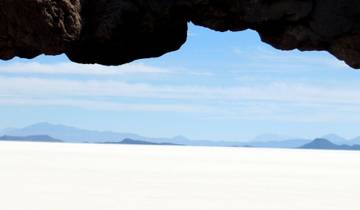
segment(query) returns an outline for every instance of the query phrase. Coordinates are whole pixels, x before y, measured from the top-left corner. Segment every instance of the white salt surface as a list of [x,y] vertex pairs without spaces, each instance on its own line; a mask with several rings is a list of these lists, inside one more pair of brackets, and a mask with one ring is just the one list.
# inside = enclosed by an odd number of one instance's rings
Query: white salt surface
[[24,143],[0,143],[0,210],[310,210],[360,210],[360,152],[340,151],[326,151],[226,148],[146,146],[98,145],[73,144]]

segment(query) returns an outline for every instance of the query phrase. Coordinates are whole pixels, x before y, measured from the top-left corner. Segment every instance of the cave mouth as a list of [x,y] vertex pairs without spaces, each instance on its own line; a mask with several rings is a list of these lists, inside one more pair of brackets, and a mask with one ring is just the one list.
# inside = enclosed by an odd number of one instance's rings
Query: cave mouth
[[321,51],[327,51],[353,68],[360,68],[360,3],[355,0],[276,0],[270,2],[266,0],[255,1],[221,0],[171,0],[167,1],[159,0],[148,1],[138,0],[62,0],[58,1],[40,0],[23,1],[19,0],[0,0],[0,59],[7,60],[17,56],[23,58],[33,58],[41,54],[50,55],[56,55],[64,53],[74,62],[86,64],[121,65],[138,59],[156,57],[178,50],[187,40],[189,22],[218,31],[240,31],[251,29],[258,32],[262,41],[267,43],[280,50]]
[[14,121],[25,119],[27,125],[36,122],[68,123],[74,119],[86,119],[83,125],[105,130],[122,128],[129,129],[135,133],[151,132],[150,136],[174,136],[180,134],[196,139],[233,140],[249,140],[254,136],[270,132],[282,134],[287,131],[289,136],[305,136],[318,137],[330,132],[340,132],[355,136],[358,130],[357,126],[358,120],[353,118],[359,113],[359,99],[357,91],[360,87],[358,83],[360,76],[357,71],[344,71],[351,69],[343,63],[333,58],[329,53],[314,51],[304,53],[298,50],[286,51],[277,50],[262,42],[257,32],[253,30],[246,30],[241,33],[217,32],[190,24],[187,42],[181,49],[154,59],[145,59],[118,66],[87,65],[70,62],[65,55],[55,56],[40,56],[32,60],[16,59],[6,62],[0,61],[0,105],[3,115]]

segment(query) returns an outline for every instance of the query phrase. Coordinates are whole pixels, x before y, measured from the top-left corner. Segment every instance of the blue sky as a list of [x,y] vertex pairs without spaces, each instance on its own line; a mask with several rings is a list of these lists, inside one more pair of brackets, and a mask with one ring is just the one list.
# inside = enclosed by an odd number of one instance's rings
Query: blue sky
[[47,122],[65,124],[90,129],[130,132],[153,137],[184,135],[196,139],[233,140],[245,141],[263,133],[273,133],[293,137],[303,137],[312,138],[331,133],[335,133],[348,137],[360,136],[358,126],[360,122],[360,72],[351,69],[325,52],[311,52],[301,53],[297,51],[285,52],[276,50],[261,42],[256,32],[248,31],[233,33],[220,33],[190,25],[188,42],[178,51],[170,53],[159,58],[141,60],[118,67],[106,67],[98,65],[80,65],[69,62],[65,56],[48,57],[42,56],[32,60],[18,59],[0,63],[0,128],[13,127],[20,127],[39,122]]

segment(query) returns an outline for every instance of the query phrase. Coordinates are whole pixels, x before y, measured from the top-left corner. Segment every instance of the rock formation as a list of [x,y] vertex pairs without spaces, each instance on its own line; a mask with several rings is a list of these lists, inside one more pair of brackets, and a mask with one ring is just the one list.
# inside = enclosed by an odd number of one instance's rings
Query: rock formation
[[118,65],[142,58],[156,57],[178,49],[186,41],[188,21],[218,31],[241,31],[247,29],[256,30],[260,35],[262,40],[278,49],[287,50],[297,49],[305,51],[314,50],[322,50],[327,51],[354,68],[360,68],[360,1],[356,0],[0,0],[0,59],[10,59],[16,56],[27,58],[32,58],[40,54],[53,55],[64,53],[74,62],[83,63],[97,63],[107,65]]

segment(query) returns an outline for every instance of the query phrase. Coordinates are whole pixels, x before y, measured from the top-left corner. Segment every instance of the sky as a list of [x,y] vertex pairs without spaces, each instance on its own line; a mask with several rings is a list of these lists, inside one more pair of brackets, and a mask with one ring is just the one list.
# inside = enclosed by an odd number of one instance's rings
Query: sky
[[72,63],[64,55],[56,56],[40,56],[31,60],[17,58],[10,61],[0,61],[0,128],[21,127],[40,122],[46,122],[69,125],[87,129],[129,132],[151,137],[170,137],[180,135],[195,139],[246,141],[262,134],[276,134],[290,137],[313,138],[334,132],[348,138],[360,136],[359,126],[360,120],[360,72],[352,69],[326,52],[279,51],[260,41],[259,35],[255,31],[231,32],[220,33],[190,24],[188,42],[178,51],[167,54],[159,58],[139,60],[122,66],[83,65]]

